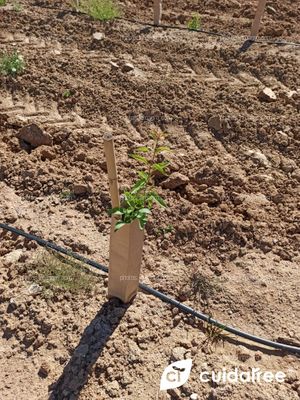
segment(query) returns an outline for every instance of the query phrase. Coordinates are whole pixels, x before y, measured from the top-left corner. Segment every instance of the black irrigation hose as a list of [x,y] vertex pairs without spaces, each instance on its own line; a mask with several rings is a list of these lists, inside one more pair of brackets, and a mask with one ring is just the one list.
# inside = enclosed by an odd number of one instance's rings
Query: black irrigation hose
[[[188,28],[183,26],[178,26],[162,24],[158,26],[152,23],[149,23],[129,18],[121,17],[116,17],[115,20],[121,20],[134,23],[141,25],[146,26],[157,28],[172,29],[179,30],[192,31]],[[251,41],[249,42],[256,43],[268,44],[283,45],[289,45],[293,46],[300,47],[300,42],[293,42],[277,40],[259,39],[252,40],[250,37],[245,39],[246,42]],[[88,15],[82,11],[76,10],[62,9],[58,7],[36,4],[32,6],[54,10],[60,11],[60,12],[65,14],[82,15]],[[200,29],[195,29],[194,32],[202,33],[210,35],[219,37],[230,38],[229,34],[222,33]]]
[[[300,347],[293,346],[268,340],[242,331],[233,327],[225,325],[218,321],[181,303],[176,300],[157,290],[152,288],[145,284],[141,283],[138,285],[142,290],[179,309],[185,313],[189,314],[201,320],[218,327],[223,330],[238,336],[263,345],[277,349],[297,354],[300,354]],[[33,240],[42,246],[50,248],[56,251],[74,258],[100,270],[106,273],[108,272],[108,268],[96,262],[86,258],[78,254],[31,234],[10,226],[6,224],[0,223],[0,228],[26,238],[29,240]]]
[[2,223],[0,223],[0,228],[11,232],[19,236],[22,236],[28,239],[28,240],[32,240],[36,242],[43,247],[46,247],[54,250],[61,253],[72,257],[80,261],[98,269],[106,273],[108,273],[108,268],[96,262],[86,258],[72,251],[59,246],[55,244],[38,237],[34,235],[30,234],[18,229]]
[[285,45],[289,45],[293,46],[300,47],[300,42],[294,42],[278,40],[264,39],[252,39],[251,37],[243,36],[239,36],[222,33],[200,29],[194,29],[192,30],[186,27],[180,26],[166,25],[164,24],[156,25],[152,23],[148,23],[131,19],[118,17],[116,19],[130,22],[146,26],[157,28],[170,29],[202,33],[212,36],[217,36],[217,37],[230,39],[232,36],[237,39],[243,39],[247,42],[256,43],[266,44]]

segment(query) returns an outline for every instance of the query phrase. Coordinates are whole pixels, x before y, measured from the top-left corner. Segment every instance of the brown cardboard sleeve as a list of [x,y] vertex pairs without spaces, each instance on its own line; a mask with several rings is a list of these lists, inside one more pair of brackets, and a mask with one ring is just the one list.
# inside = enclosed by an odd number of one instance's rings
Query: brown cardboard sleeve
[[144,231],[140,229],[138,220],[134,220],[131,224],[126,224],[119,231],[114,231],[116,219],[112,217],[112,221],[110,237],[110,251],[109,270],[108,293],[108,298],[117,297],[125,303],[129,303],[136,294],[138,289],[141,265],[144,237]]

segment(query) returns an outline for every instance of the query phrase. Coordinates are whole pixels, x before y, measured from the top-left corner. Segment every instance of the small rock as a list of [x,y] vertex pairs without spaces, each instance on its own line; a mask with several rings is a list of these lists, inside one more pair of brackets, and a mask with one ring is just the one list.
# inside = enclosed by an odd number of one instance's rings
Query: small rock
[[258,353],[255,353],[255,361],[260,361],[262,358],[262,354],[260,352],[256,352]]
[[77,195],[82,195],[87,193],[91,193],[92,189],[89,184],[74,184],[73,189],[74,194]]
[[173,318],[173,322],[174,326],[175,326],[180,323],[180,322],[182,318],[182,316],[178,314],[179,315],[177,315]]
[[259,99],[262,101],[271,102],[276,101],[277,97],[273,91],[273,90],[267,87],[266,87],[260,91],[258,95]]
[[246,152],[246,155],[250,157],[253,160],[259,164],[265,167],[268,167],[270,164],[266,156],[261,152],[257,150],[258,151],[252,150],[250,150]]
[[14,250],[11,252],[6,254],[3,260],[3,263],[6,265],[10,265],[14,264],[19,261],[23,253],[23,250],[19,249],[18,250]]
[[172,351],[171,356],[174,361],[178,361],[186,359],[185,358],[186,349],[182,347],[174,347]]
[[216,115],[209,118],[208,122],[208,126],[212,129],[216,131],[221,131],[222,129],[222,122],[220,116]]
[[291,175],[292,178],[298,180],[296,181],[300,182],[300,169],[297,169],[293,171]]
[[34,296],[41,293],[43,289],[40,285],[34,283],[28,287],[28,292],[29,294]]
[[230,125],[228,120],[224,119],[222,119],[219,115],[215,115],[211,117],[210,117],[208,121],[208,125],[210,129],[216,132],[220,133],[225,134],[229,133],[230,129]]
[[285,133],[281,131],[279,131],[275,134],[274,139],[274,141],[279,145],[284,146],[288,146],[289,144],[289,136]]
[[134,70],[134,68],[135,68],[133,64],[129,63],[125,63],[122,68],[122,72],[126,72],[126,73]]
[[[109,64],[111,65],[112,69],[118,69],[119,67],[120,66],[116,63],[112,61],[110,61]],[[105,161],[105,165],[106,167],[106,163]]]
[[244,349],[240,349],[238,352],[238,357],[239,361],[245,362],[246,361],[250,358],[251,358],[251,354],[248,350]]
[[100,40],[104,39],[105,36],[104,33],[99,32],[95,32],[94,34],[93,32],[93,38],[96,40],[100,41]]
[[174,172],[162,183],[162,187],[169,189],[175,189],[181,186],[185,185],[189,182],[189,178],[186,176],[178,172]]
[[190,396],[190,400],[198,400],[199,398],[197,394],[196,393],[192,393]]
[[86,157],[86,153],[83,151],[81,151],[74,156],[74,160],[79,161],[84,161]]
[[285,34],[285,30],[284,27],[281,26],[280,27],[278,23],[277,26],[273,26],[267,27],[265,29],[265,35],[271,37],[281,37]]
[[7,308],[7,313],[11,313],[17,309],[18,305],[15,299],[11,298],[9,301]]
[[53,327],[52,323],[51,322],[43,321],[41,325],[41,333],[42,333],[47,336],[51,331]]
[[281,161],[281,162],[280,166],[283,171],[287,173],[292,172],[297,168],[297,165],[295,161],[293,160],[282,156]]
[[51,369],[48,363],[44,362],[43,362],[39,369],[38,374],[40,377],[45,378],[48,376],[51,371]]
[[168,240],[166,239],[164,239],[161,243],[161,247],[163,250],[167,250],[169,248],[169,244],[170,244]]
[[119,389],[119,384],[116,379],[113,381],[108,383],[106,387],[106,391],[108,395],[112,397],[116,397],[119,393],[120,387]]
[[45,132],[35,124],[32,124],[21,128],[17,136],[19,139],[24,141],[30,144],[31,146],[36,147],[43,145],[50,146],[52,146],[53,143],[51,135]]

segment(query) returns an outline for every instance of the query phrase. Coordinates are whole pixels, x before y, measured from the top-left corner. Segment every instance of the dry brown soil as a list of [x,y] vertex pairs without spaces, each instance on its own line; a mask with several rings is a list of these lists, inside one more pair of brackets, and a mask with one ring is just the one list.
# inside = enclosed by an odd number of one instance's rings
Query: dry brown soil
[[[102,138],[103,131],[110,130],[115,134],[121,188],[134,180],[136,164],[127,157],[134,146],[147,143],[150,129],[168,131],[168,143],[172,148],[170,170],[175,189],[158,189],[170,205],[166,212],[156,208],[147,226],[142,271],[143,281],[194,308],[208,313],[226,323],[260,336],[296,345],[300,343],[299,242],[300,156],[299,105],[300,93],[299,46],[256,43],[243,53],[239,50],[249,32],[256,4],[253,0],[164,1],[163,24],[183,28],[193,12],[202,14],[202,29],[227,34],[226,38],[180,29],[147,27],[152,18],[151,1],[122,1],[123,19],[104,24],[74,11],[67,1],[49,0],[19,0],[23,10],[16,12],[10,5],[0,8],[0,51],[19,50],[26,62],[25,73],[16,77],[0,76],[0,220],[55,242],[107,265],[110,221],[106,211],[110,204]],[[101,274],[89,294],[64,291],[51,295],[30,293],[30,272],[40,251],[34,244],[0,231],[0,400],[81,399],[124,399],[128,400],[187,399],[194,393],[201,399],[297,400],[300,394],[299,357],[230,337],[215,345],[208,342],[204,326],[149,295],[140,292],[129,307],[106,299],[107,278]],[[296,1],[268,2],[261,32],[263,37],[299,42],[299,8]],[[199,383],[199,373],[203,370],[231,369],[236,366],[245,371],[252,367],[287,373],[285,384],[219,384]],[[193,368],[189,381],[179,389],[159,393],[159,381],[163,370],[172,360],[193,358]],[[33,148],[17,139],[20,128],[34,122],[53,139],[52,145]],[[269,103],[259,95],[265,86],[273,90],[277,99]],[[81,184],[82,194],[73,195],[73,187]],[[101,40],[92,39],[95,31],[105,34]],[[221,126],[213,130],[212,121]]]

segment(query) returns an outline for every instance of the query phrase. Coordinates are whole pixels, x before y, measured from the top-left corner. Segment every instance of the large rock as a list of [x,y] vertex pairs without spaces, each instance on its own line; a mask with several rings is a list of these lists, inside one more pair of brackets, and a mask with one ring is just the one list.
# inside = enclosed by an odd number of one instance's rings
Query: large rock
[[22,140],[30,144],[31,146],[36,147],[43,145],[52,146],[53,143],[51,135],[45,132],[35,124],[31,124],[22,128],[19,132],[17,137],[21,140]]
[[162,183],[162,187],[164,188],[171,189],[175,189],[181,186],[185,185],[189,182],[189,178],[186,176],[178,172],[174,172]]

